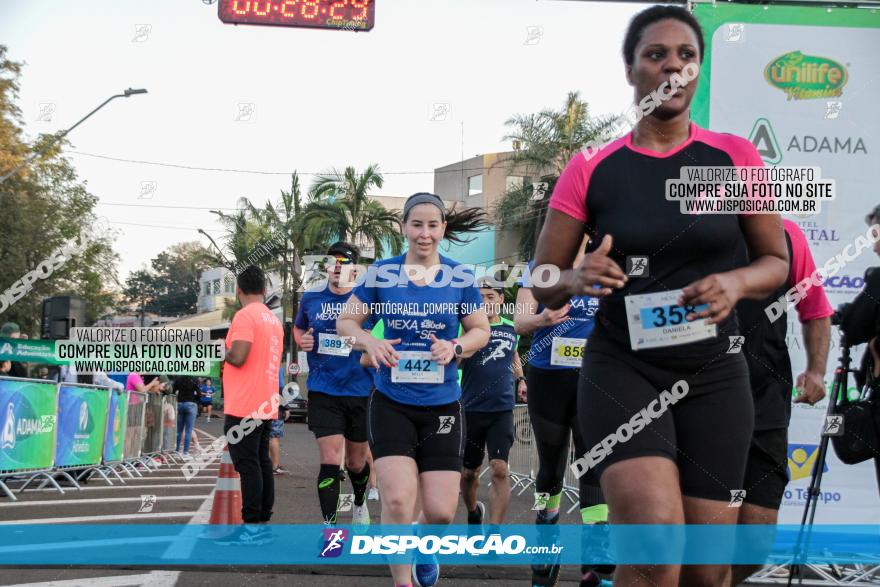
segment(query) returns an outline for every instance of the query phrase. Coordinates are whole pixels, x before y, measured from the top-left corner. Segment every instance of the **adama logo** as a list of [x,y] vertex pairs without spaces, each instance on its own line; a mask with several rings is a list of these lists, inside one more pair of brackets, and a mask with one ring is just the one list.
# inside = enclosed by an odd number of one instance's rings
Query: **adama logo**
[[848,73],[846,68],[841,64],[829,58],[805,55],[799,51],[793,51],[782,55],[773,60],[765,67],[764,76],[767,82],[773,86],[784,91],[790,100],[817,99],[841,96],[843,87],[848,81]]

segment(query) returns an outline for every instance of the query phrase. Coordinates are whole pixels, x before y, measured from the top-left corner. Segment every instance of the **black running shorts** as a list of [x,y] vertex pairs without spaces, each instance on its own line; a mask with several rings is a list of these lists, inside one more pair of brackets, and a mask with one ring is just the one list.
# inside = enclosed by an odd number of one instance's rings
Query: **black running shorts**
[[367,425],[366,416],[368,397],[336,396],[314,391],[308,393],[308,426],[317,438],[335,435],[342,435],[351,442],[367,442]]
[[786,428],[755,431],[750,445],[743,488],[746,492],[744,502],[775,510],[779,509],[789,480],[788,471],[788,436]]
[[[719,353],[700,360],[692,356],[667,356],[661,361],[648,362],[631,349],[601,337],[592,337],[584,357],[579,386],[578,411],[591,466],[600,476],[610,465],[628,459],[646,456],[662,456],[674,461],[678,464],[682,493],[687,496],[730,502],[731,491],[743,489],[746,462],[753,429],[753,407],[746,362],[742,354]],[[687,383],[687,391],[682,398],[660,409],[660,391],[669,390],[681,379]],[[632,419],[640,412],[644,427],[637,431]]]
[[368,433],[371,451],[375,460],[388,456],[406,456],[415,459],[419,472],[439,470],[461,471],[464,447],[465,425],[460,401],[434,406],[401,404],[375,389],[370,397],[368,409]]
[[465,444],[463,466],[469,469],[478,469],[482,463],[484,452],[488,450],[488,460],[496,460],[508,461],[510,449],[514,440],[514,431],[513,412],[509,410],[496,412],[465,412],[466,428],[466,440]]

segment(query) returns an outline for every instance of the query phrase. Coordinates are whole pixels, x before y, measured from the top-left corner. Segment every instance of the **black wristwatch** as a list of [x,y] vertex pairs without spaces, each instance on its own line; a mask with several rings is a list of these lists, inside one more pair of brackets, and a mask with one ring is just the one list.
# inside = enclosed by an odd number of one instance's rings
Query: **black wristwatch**
[[450,340],[453,346],[454,357],[458,358],[462,356],[464,351],[462,345],[455,339]]
[[516,382],[518,385],[518,383],[526,380],[526,378],[522,376],[518,377],[516,377]]

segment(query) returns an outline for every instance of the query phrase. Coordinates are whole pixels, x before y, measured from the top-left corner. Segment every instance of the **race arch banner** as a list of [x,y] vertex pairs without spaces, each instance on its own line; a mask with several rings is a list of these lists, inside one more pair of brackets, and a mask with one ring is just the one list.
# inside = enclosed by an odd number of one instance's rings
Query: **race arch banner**
[[0,473],[4,472],[49,469],[53,466],[56,427],[57,391],[57,384],[53,381],[6,378],[0,378]]
[[[880,42],[880,12],[860,9],[793,6],[729,5],[697,4],[693,11],[705,31],[706,53],[692,111],[693,119],[704,128],[750,138],[768,166],[820,166],[822,177],[835,179],[838,192],[835,201],[823,202],[819,214],[789,218],[800,226],[807,238],[818,268],[866,232],[865,216],[878,202],[875,174],[880,167],[880,117],[876,112],[876,97],[880,91],[880,60],[876,59]],[[853,467],[840,462],[829,446],[816,517],[818,523],[880,523],[877,482],[872,460]],[[794,405],[789,433],[789,484],[780,513],[780,523],[798,523],[801,519],[828,401],[812,406]],[[852,300],[864,285],[864,272],[880,260],[868,249],[835,275],[823,275],[824,286],[833,307]],[[800,325],[793,310],[788,317],[788,344],[795,376],[805,370],[806,358]],[[829,389],[839,354],[839,330],[834,326],[825,386]],[[865,346],[851,349],[855,367]],[[848,392],[858,393],[851,377]]]
[[97,465],[101,463],[105,435],[107,427],[109,400],[109,389],[101,387],[87,386],[64,383],[60,385],[58,401],[58,419],[55,467],[71,467]]

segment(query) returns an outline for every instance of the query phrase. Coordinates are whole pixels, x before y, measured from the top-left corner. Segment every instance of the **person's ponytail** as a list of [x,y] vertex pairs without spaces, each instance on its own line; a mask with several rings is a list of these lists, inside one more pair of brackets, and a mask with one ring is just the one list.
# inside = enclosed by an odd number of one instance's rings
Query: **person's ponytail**
[[486,212],[480,208],[467,208],[457,211],[453,205],[452,209],[446,211],[445,218],[447,223],[444,238],[452,243],[463,244],[473,241],[476,237],[465,239],[460,235],[484,230],[487,226]]

